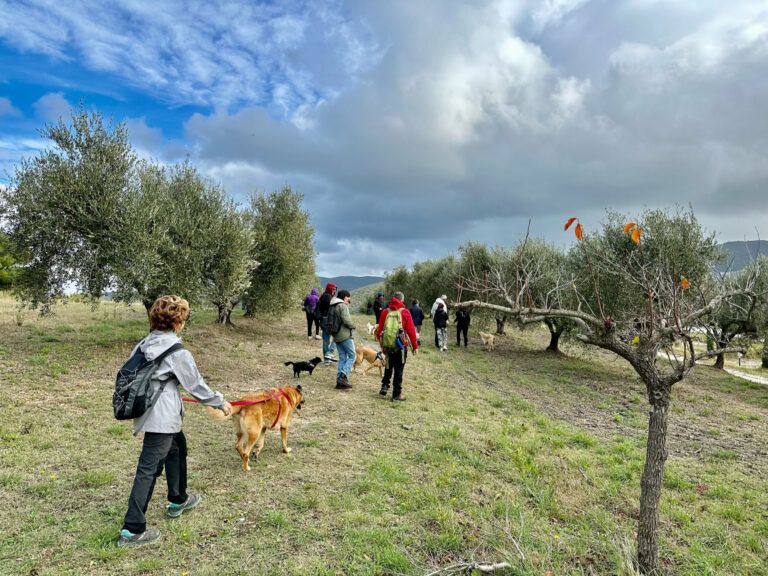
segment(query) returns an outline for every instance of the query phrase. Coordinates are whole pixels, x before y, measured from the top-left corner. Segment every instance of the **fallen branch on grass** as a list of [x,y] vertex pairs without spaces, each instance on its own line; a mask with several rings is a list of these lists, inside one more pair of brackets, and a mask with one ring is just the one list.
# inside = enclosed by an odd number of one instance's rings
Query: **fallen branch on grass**
[[492,563],[477,561],[475,562],[460,562],[442,568],[427,575],[428,576],[444,576],[465,573],[475,570],[484,573],[493,573],[499,570],[508,569],[512,567],[508,562]]

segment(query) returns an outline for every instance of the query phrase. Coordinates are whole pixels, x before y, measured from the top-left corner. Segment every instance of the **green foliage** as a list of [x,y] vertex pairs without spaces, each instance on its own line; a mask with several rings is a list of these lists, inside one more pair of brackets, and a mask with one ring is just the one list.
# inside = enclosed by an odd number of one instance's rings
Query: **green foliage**
[[82,292],[93,298],[102,294],[113,278],[115,262],[120,258],[125,236],[124,198],[131,185],[136,158],[128,142],[128,133],[124,124],[106,125],[98,111],[89,113],[81,103],[79,110],[73,112],[71,125],[60,120],[58,124],[47,126],[40,132],[52,141],[52,146],[36,158],[22,160],[11,185],[3,194],[3,207],[11,239],[18,248],[31,256],[15,284],[19,295],[34,308],[40,307],[46,313],[55,301],[63,296],[65,285],[72,283]]
[[254,236],[254,256],[260,263],[251,275],[251,284],[243,300],[244,305],[249,313],[257,311],[277,312],[287,310],[298,303],[307,287],[315,278],[313,240],[314,232],[309,222],[309,216],[302,208],[303,195],[286,187],[281,190],[268,194],[256,193],[252,194],[249,215]]
[[12,287],[19,272],[19,267],[17,254],[10,239],[6,233],[0,231],[0,290],[5,290]]

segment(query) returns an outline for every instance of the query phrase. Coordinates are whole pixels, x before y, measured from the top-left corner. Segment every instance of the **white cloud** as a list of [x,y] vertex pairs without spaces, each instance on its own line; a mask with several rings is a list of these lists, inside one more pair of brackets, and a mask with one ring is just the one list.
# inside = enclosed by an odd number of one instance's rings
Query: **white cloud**
[[42,119],[46,121],[53,122],[58,121],[60,117],[66,120],[70,119],[72,107],[61,92],[47,94],[36,101],[33,106],[37,115]]
[[7,116],[12,117],[16,117],[21,116],[21,111],[13,105],[10,99],[2,97],[0,97],[0,117]]
[[[307,5],[291,2],[267,4],[233,0],[215,3],[168,0],[152,3],[133,1],[107,5],[97,0],[75,0],[65,3],[43,0],[34,5],[0,1],[5,24],[0,24],[0,38],[21,51],[45,54],[57,59],[76,60],[92,72],[113,74],[125,82],[174,104],[193,104],[232,107],[247,105],[276,105],[275,111],[288,117],[298,106],[316,103],[354,80],[354,76],[368,67],[376,56],[376,46],[369,39],[364,29],[357,30],[354,23],[345,18],[336,4]],[[343,76],[325,73],[330,57],[341,57],[345,63]]]

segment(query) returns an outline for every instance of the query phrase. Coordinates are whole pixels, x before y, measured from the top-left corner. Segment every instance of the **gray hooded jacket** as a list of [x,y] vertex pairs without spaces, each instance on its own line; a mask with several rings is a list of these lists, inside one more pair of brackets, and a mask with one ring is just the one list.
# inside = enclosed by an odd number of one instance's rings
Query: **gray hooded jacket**
[[[181,431],[184,410],[179,384],[193,397],[205,405],[215,407],[223,406],[225,400],[220,392],[213,392],[207,385],[198,370],[192,355],[188,350],[182,349],[170,354],[163,359],[154,373],[152,379],[153,391],[158,392],[162,381],[166,382],[162,394],[156,398],[150,410],[138,418],[134,419],[134,435],[143,432],[168,433],[177,433]],[[181,340],[174,332],[154,330],[133,349],[131,356],[140,348],[148,360],[156,358],[163,352]]]

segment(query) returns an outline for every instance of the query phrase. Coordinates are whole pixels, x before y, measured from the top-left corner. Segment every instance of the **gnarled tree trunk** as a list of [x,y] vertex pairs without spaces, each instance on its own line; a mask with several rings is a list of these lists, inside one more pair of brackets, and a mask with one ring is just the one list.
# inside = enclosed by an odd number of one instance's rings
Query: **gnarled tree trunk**
[[762,368],[768,368],[768,336],[765,337],[764,344],[762,354]]
[[548,328],[550,333],[550,342],[546,350],[555,353],[559,352],[559,340],[564,330],[563,326],[559,325],[551,319],[547,318],[544,322]]
[[638,568],[642,574],[650,575],[659,573],[660,564],[658,554],[658,513],[665,465],[668,454],[666,446],[668,426],[668,412],[672,386],[662,382],[655,374],[641,374],[647,386],[651,408],[649,418],[646,460],[641,480],[640,512],[637,539],[638,553]]
[[505,314],[501,316],[495,316],[496,324],[496,334],[502,335],[506,334],[505,329],[505,325],[507,318]]

